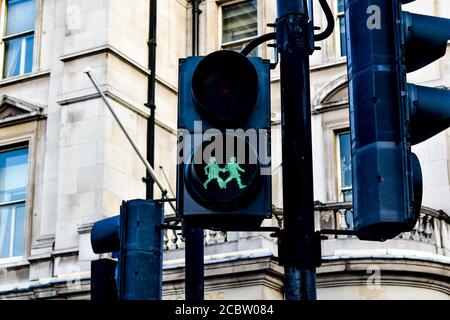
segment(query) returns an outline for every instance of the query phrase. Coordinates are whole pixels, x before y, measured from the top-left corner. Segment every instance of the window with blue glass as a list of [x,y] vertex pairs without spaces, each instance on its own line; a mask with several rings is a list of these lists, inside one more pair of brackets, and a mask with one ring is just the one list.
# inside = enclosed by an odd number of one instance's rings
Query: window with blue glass
[[32,71],[33,57],[33,51],[35,32],[34,33],[35,26],[36,0],[6,0],[6,16],[5,31],[3,36],[4,46],[3,77],[8,78],[28,73]]
[[343,132],[338,134],[339,163],[340,181],[340,198],[345,202],[352,202],[352,173],[351,150],[351,141],[349,132]]
[[18,147],[5,151],[0,151],[0,259],[22,256],[24,255],[25,233],[25,214],[26,198],[28,179],[28,147]]
[[337,29],[339,32],[339,40],[340,56],[343,57],[347,56],[347,52],[345,24],[345,13],[344,4],[345,0],[337,0],[337,14],[338,24],[339,28]]
[[[245,1],[233,2],[230,4],[225,4],[221,6],[222,18],[222,42],[221,47],[228,50],[241,51],[250,41],[258,36],[258,19],[257,0],[249,0]],[[256,55],[256,49],[250,55]]]

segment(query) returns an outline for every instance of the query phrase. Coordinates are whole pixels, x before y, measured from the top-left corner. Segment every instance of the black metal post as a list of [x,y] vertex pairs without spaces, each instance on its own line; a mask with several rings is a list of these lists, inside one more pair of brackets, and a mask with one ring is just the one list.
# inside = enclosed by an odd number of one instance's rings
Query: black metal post
[[283,190],[284,228],[280,249],[285,271],[285,300],[316,300],[316,290],[317,238],[314,231],[314,213],[311,128],[309,65],[309,56],[312,52],[312,47],[313,32],[308,23],[308,13],[307,0],[278,0],[278,17],[276,25],[277,43],[280,55],[281,93],[282,127]]
[[202,12],[199,7],[201,0],[192,0],[192,55],[195,56],[199,54],[199,16]]
[[203,229],[192,228],[184,222],[184,227],[183,225],[185,241],[185,299],[188,301],[204,301],[204,260]]
[[[204,300],[204,246],[203,229],[192,228],[184,222],[185,252],[185,299],[189,301],[200,301]],[[199,8],[199,4],[202,0],[192,0],[192,55],[195,56],[199,54],[199,16],[201,12]]]
[[[157,0],[150,0],[149,25],[149,38],[148,43],[149,49],[149,53],[148,57],[149,61],[148,65],[150,73],[148,77],[148,92],[146,105],[150,110],[150,116],[147,123],[147,159],[151,166],[154,167],[154,156],[155,134],[155,111],[156,107],[155,102],[155,93],[156,59],[156,48],[157,44],[156,40],[157,30]],[[154,193],[153,186],[154,188],[154,182],[147,172],[146,183],[146,199],[153,199]]]

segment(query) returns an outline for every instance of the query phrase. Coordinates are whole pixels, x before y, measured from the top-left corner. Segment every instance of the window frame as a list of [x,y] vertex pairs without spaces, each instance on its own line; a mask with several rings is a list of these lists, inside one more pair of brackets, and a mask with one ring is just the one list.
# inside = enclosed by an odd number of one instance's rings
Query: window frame
[[[223,8],[228,6],[247,1],[247,0],[227,0],[218,3],[219,8],[218,9],[218,46],[219,50],[224,50],[224,46],[230,46],[248,43],[253,40],[257,38],[261,35],[262,31],[262,21],[261,23],[262,16],[261,11],[262,13],[262,2],[264,1],[257,0],[257,35],[252,37],[237,40],[223,43]],[[255,49],[258,56],[260,55],[260,46]]]
[[[28,177],[26,185],[26,189],[25,198],[20,200],[16,200],[5,202],[0,202],[0,208],[10,206],[14,206],[11,224],[10,236],[9,253],[8,257],[0,258],[0,263],[12,261],[21,260],[26,256],[27,245],[27,213],[28,201],[30,189],[30,181],[31,177],[30,172],[31,161],[30,154],[31,150],[29,141],[24,141],[16,143],[10,143],[6,145],[0,145],[0,153],[3,153],[18,150],[27,149],[27,153]],[[15,221],[17,213],[17,206],[23,204],[25,217],[24,218],[24,229],[23,250],[22,255],[14,256],[14,242],[10,239],[14,239],[15,231]]]
[[335,139],[335,144],[336,166],[336,174],[337,184],[336,182],[337,188],[337,196],[338,202],[344,202],[344,197],[343,192],[346,191],[353,191],[353,186],[349,188],[343,188],[342,185],[342,177],[341,154],[340,135],[345,134],[347,133],[351,135],[350,128],[341,128],[343,129],[336,130],[334,131]]
[[340,18],[344,18],[345,21],[345,11],[343,12],[339,12],[338,4],[338,0],[333,0],[334,4],[335,22],[335,27],[336,25],[335,32],[335,42],[336,56],[338,60],[342,60],[347,58],[348,53],[348,51],[346,56],[342,55],[341,40],[341,39]]
[[[24,206],[24,210],[26,210],[26,199],[22,199],[24,200],[19,200],[2,203],[0,204],[0,208],[11,206],[12,206],[13,210],[12,211],[11,223],[9,239],[10,243],[9,244],[9,254],[8,256],[4,258],[0,258],[0,261],[6,260],[10,260],[21,259],[24,257],[25,253],[25,241],[26,237],[24,235],[23,244],[24,252],[20,255],[14,255],[14,247],[15,243],[14,239],[15,235],[15,229],[17,212],[17,208],[20,204]],[[24,232],[25,234],[26,224],[26,218],[24,221]]]
[[[34,29],[11,35],[6,35],[7,15],[8,15],[7,8],[7,0],[0,0],[0,65],[0,80],[10,79],[30,74],[36,72],[37,68],[38,46],[39,46],[38,35],[40,28],[39,20],[38,18],[41,6],[41,0],[34,0],[35,2]],[[32,62],[31,71],[22,73],[14,76],[8,77],[4,75],[5,64],[6,50],[6,42],[18,38],[27,36],[30,35],[34,35],[33,43]]]
[[35,161],[34,163],[35,155],[35,145],[36,139],[35,132],[25,132],[15,137],[11,137],[0,140],[0,152],[5,152],[23,148],[28,148],[28,177],[26,194],[24,202],[25,204],[24,208],[25,212],[24,223],[24,239],[23,254],[20,256],[16,256],[4,258],[0,258],[0,266],[19,263],[27,260],[31,248],[30,244],[32,236],[31,234],[32,226],[31,220],[32,218],[32,214],[31,210],[34,196],[34,188],[33,190],[34,183]]

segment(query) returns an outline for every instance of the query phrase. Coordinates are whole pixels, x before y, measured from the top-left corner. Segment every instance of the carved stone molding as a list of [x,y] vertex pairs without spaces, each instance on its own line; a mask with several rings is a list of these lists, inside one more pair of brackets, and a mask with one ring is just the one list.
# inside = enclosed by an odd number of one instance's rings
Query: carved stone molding
[[27,122],[39,118],[43,117],[43,108],[30,103],[7,95],[2,95],[4,96],[0,96],[0,127],[18,123],[19,122]]

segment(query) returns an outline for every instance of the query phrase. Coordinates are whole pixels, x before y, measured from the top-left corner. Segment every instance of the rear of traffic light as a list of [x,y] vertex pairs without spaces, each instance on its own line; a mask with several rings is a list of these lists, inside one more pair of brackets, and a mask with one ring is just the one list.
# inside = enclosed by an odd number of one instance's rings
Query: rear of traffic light
[[248,58],[236,52],[230,51],[216,51],[205,57],[190,57],[180,60],[178,124],[179,132],[179,160],[177,176],[177,212],[194,226],[209,228],[214,227],[228,229],[259,226],[264,218],[271,216],[270,137],[270,62],[256,57]]
[[161,204],[150,200],[133,200],[122,203],[120,216],[116,216],[99,221],[94,224],[91,233],[91,244],[95,254],[112,252],[119,257],[117,261],[110,259],[100,259],[91,263],[91,296],[93,300],[160,300],[162,295],[162,240],[163,208]]
[[[118,285],[117,281],[118,269],[118,263],[116,260],[107,258],[91,261],[91,300],[102,301],[114,301],[118,300]],[[99,221],[94,224],[91,231],[91,245],[94,253],[98,254],[112,252],[114,256],[118,251],[120,247],[119,229],[120,227],[120,216],[114,216]]]
[[96,301],[116,301],[118,298],[117,284],[116,280],[117,276],[116,274],[117,270],[117,261],[110,259],[100,259],[98,260],[91,261],[91,300]]
[[369,240],[385,240],[395,237],[401,232],[412,230],[419,216],[422,196],[422,178],[420,164],[417,158],[411,151],[411,145],[421,142],[449,127],[450,111],[450,96],[449,91],[406,84],[406,73],[423,67],[444,55],[450,35],[450,23],[448,19],[424,16],[402,12],[400,1],[372,0],[346,0],[346,28],[347,36],[350,112],[352,143],[352,156],[354,219],[355,230],[360,239]]

